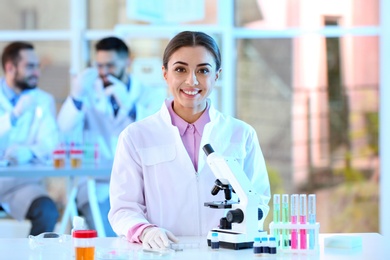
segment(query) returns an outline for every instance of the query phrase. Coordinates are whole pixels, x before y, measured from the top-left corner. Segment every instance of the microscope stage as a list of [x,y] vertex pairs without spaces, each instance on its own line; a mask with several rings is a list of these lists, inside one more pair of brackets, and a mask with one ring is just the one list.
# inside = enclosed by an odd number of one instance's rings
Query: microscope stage
[[205,206],[212,208],[232,208],[233,203],[234,204],[238,204],[237,202],[233,201],[234,202],[228,201],[214,201],[212,202],[205,202],[204,205]]

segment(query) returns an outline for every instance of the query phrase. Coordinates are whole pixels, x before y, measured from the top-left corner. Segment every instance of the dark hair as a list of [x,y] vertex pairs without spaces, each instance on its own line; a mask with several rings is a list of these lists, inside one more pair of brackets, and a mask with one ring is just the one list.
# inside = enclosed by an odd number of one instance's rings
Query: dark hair
[[97,42],[95,46],[95,50],[98,51],[102,50],[105,51],[116,51],[120,56],[125,57],[129,57],[130,53],[130,50],[125,43],[125,42],[120,39],[116,37],[106,37]]
[[20,55],[20,51],[23,50],[28,49],[32,50],[34,49],[33,45],[27,42],[12,42],[4,48],[2,56],[2,67],[4,72],[5,70],[5,65],[8,61],[12,61],[13,65],[17,65],[21,58]]
[[187,47],[202,46],[206,48],[214,57],[216,64],[216,70],[219,70],[221,65],[221,57],[219,48],[215,40],[210,36],[202,32],[184,31],[178,34],[173,38],[170,41],[165,49],[163,57],[163,66],[168,69],[168,62],[172,54],[177,50],[182,47]]

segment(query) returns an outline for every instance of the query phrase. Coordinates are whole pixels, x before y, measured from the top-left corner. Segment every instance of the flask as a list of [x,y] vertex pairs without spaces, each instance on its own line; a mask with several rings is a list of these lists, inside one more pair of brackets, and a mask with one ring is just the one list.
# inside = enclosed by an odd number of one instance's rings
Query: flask
[[258,255],[258,256],[262,254],[263,252],[262,244],[260,238],[261,237],[255,237],[254,241],[253,248],[254,255]]
[[75,260],[94,260],[95,252],[95,239],[97,236],[97,231],[95,230],[74,230],[73,233],[73,240],[75,251]]
[[216,250],[220,249],[219,248],[219,242],[218,233],[216,232],[212,232],[211,241],[211,249]]

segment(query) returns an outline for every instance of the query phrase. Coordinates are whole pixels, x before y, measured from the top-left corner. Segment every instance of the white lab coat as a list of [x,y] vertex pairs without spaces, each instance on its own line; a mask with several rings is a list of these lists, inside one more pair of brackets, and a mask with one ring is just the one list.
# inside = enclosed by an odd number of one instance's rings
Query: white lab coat
[[[212,209],[204,206],[204,202],[219,201],[224,200],[223,191],[214,196],[210,195],[216,179],[206,162],[206,156],[201,148],[199,152],[198,172],[194,167],[179,134],[178,128],[172,125],[170,115],[165,103],[159,112],[145,119],[130,125],[121,133],[111,174],[110,193],[111,209],[109,213],[109,220],[115,232],[119,235],[127,235],[129,229],[140,223],[148,223],[155,224],[170,231],[179,236],[194,236],[205,235],[211,229],[218,226],[220,218],[224,216],[224,210]],[[245,172],[261,197],[261,207],[265,212],[264,219],[269,209],[268,204],[270,197],[270,186],[265,163],[255,130],[244,122],[222,114],[211,106],[209,111],[211,121],[205,126],[200,146],[210,143],[216,152],[227,157],[235,157],[242,165]]]
[[[39,89],[35,89],[32,94],[36,96],[36,102],[39,104],[34,111],[28,111],[19,118],[15,126],[11,126],[10,115],[13,108],[10,102],[5,96],[0,87],[0,151],[5,151],[9,146],[17,144],[27,146],[31,149],[37,160],[47,161],[58,141],[58,130],[55,119],[55,112],[54,99],[51,95],[44,91]],[[0,202],[6,211],[14,218],[20,220],[24,219],[28,209],[32,202],[37,198],[47,194],[46,190],[42,182],[42,178],[32,176],[31,178],[22,178],[0,177]],[[0,78],[0,84],[5,84],[4,80]]]
[[[76,108],[71,97],[66,99],[60,111],[57,119],[60,130],[68,141],[97,143],[99,147],[99,155],[102,160],[108,161],[112,161],[113,159],[119,135],[122,130],[133,121],[128,115],[129,111],[125,111],[121,108],[116,117],[114,117],[112,105],[109,99],[104,93],[103,85],[97,82],[94,87],[88,95],[88,97],[83,103],[81,111]],[[136,121],[154,113],[159,109],[166,96],[166,89],[153,89],[145,86],[133,75],[129,75],[131,78],[131,86],[128,95],[128,102],[131,103],[128,107],[132,108],[134,103],[136,107]],[[101,202],[108,198],[109,173],[107,173],[107,178],[97,178],[96,184],[98,199]],[[85,179],[82,179],[78,188],[77,203],[79,208],[88,202],[88,191]]]

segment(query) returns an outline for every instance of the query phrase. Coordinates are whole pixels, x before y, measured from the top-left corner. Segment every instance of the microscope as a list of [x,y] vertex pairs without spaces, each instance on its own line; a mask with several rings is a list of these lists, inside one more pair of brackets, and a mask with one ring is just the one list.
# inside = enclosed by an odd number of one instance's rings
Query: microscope
[[[253,242],[255,237],[267,236],[267,232],[258,230],[258,222],[263,216],[263,212],[259,209],[260,197],[253,187],[250,181],[236,159],[232,158],[231,159],[225,158],[215,152],[209,143],[202,148],[207,157],[207,162],[216,178],[215,185],[211,191],[212,195],[216,195],[219,191],[224,190],[225,201],[204,202],[204,206],[216,209],[228,209],[225,217],[221,218],[219,227],[213,229],[208,233],[207,238],[208,245],[211,246],[211,235],[214,231],[218,233],[219,242],[221,247],[235,249],[253,248]],[[238,195],[238,201],[231,201],[233,191]]]

